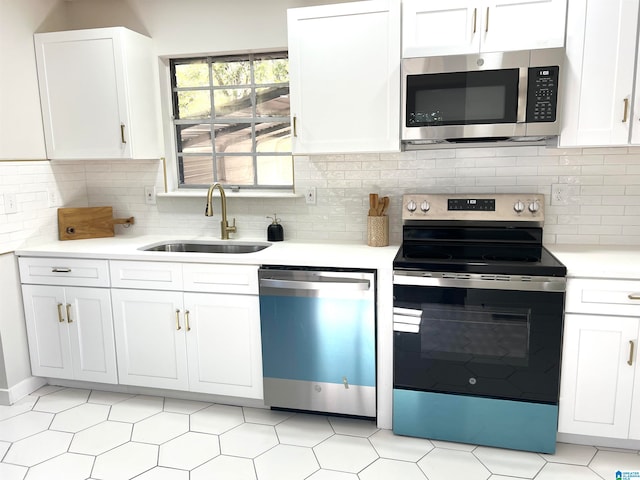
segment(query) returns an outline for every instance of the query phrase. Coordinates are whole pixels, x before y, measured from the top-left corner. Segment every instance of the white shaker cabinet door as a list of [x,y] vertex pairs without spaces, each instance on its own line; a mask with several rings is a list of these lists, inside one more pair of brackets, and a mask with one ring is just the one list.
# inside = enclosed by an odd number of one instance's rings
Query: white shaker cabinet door
[[190,391],[249,398],[262,398],[262,369],[260,331],[259,304],[258,295],[209,294],[200,293],[184,293],[185,315],[188,311],[188,330],[186,334],[188,350],[190,385]]
[[560,147],[601,146],[620,146],[629,144],[632,119],[632,99],[638,25],[638,0],[573,0],[569,3],[567,20],[566,59],[561,75],[562,103],[562,127],[559,143]]
[[160,156],[157,84],[157,70],[153,63],[151,39],[122,27],[115,27],[35,34],[34,39],[47,155],[49,159],[89,159],[156,158]]
[[400,121],[400,6],[398,0],[371,0],[288,10],[288,25],[293,153],[300,154],[400,151],[399,127]]
[[579,314],[565,314],[565,322],[559,420],[559,432],[566,433],[627,439],[629,435],[629,430],[635,369],[634,361],[629,364],[631,352],[631,341],[636,342],[638,335],[638,320],[634,318]]
[[77,287],[65,287],[65,294],[66,300],[65,311],[69,335],[74,379],[105,383],[117,383],[117,372],[115,352],[115,344],[112,318],[110,294],[108,289]]
[[64,287],[44,285],[23,285],[23,293],[30,354],[33,374],[38,376],[90,381],[104,383],[117,383],[117,375],[114,338],[109,289],[82,287]]
[[449,0],[445,2],[438,0],[405,0],[402,4],[402,58],[478,53],[480,49],[480,40],[481,34],[478,26],[479,18],[479,3],[468,0]]
[[188,382],[184,314],[182,310],[182,292],[123,289],[112,289],[112,296],[114,323],[116,338],[119,381],[123,384],[180,390],[188,390]]
[[432,56],[475,54],[485,52],[497,52],[564,47],[567,0],[559,0],[404,0],[402,11],[402,58]]
[[567,9],[567,0],[490,0],[481,5],[481,18],[477,27],[481,36],[481,52],[494,52],[554,48],[563,47],[565,39],[565,25]]
[[36,376],[73,379],[73,370],[69,342],[68,329],[64,312],[65,304],[64,287],[37,285],[23,285],[22,289],[32,373]]

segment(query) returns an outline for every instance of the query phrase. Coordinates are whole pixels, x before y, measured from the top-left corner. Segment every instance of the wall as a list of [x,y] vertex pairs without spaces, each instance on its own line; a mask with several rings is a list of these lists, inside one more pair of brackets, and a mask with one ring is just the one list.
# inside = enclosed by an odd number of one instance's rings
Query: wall
[[[306,205],[304,199],[260,199],[234,198],[232,193],[228,194],[229,217],[237,217],[238,236],[265,238],[269,221],[264,217],[276,212],[282,220],[286,239],[366,241],[366,219],[369,191],[391,196],[390,219],[392,244],[401,240],[401,197],[404,192],[451,193],[532,192],[546,194],[545,243],[564,243],[640,245],[640,148],[588,149],[556,149],[540,147],[502,147],[474,149],[450,149],[404,152],[396,154],[344,155],[297,157],[295,161],[296,186],[300,192],[307,186],[317,187],[317,206]],[[148,163],[121,164],[114,162],[109,165],[87,166],[88,199],[91,205],[112,204],[123,215],[136,215],[136,224],[121,234],[160,233],[173,235],[186,234],[219,236],[217,205],[214,218],[203,217],[204,198],[158,199],[157,208],[145,205],[142,185],[160,177],[160,165]],[[552,183],[566,187],[568,204],[559,206],[549,204]],[[130,189],[123,188],[122,180],[134,176],[142,180],[129,182]]]

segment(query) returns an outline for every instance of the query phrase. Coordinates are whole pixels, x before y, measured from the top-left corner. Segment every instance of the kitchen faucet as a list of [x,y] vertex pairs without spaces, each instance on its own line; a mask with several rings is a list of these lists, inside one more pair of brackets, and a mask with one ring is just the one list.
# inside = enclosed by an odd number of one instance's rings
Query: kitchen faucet
[[221,239],[229,239],[229,232],[234,233],[237,231],[235,223],[235,217],[233,220],[233,226],[228,225],[227,217],[226,196],[223,188],[221,184],[216,182],[209,187],[207,194],[207,202],[205,212],[205,216],[213,216],[213,209],[212,198],[213,192],[216,188],[220,191],[221,205],[221,213],[222,217],[221,222]]

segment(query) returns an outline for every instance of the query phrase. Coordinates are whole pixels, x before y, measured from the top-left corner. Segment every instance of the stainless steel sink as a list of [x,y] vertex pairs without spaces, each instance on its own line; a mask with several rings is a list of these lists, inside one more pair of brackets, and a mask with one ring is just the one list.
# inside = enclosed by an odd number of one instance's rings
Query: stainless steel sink
[[257,252],[269,247],[272,244],[268,243],[228,242],[180,241],[172,241],[160,243],[152,244],[141,248],[141,250],[148,251],[171,252],[213,253],[237,254]]

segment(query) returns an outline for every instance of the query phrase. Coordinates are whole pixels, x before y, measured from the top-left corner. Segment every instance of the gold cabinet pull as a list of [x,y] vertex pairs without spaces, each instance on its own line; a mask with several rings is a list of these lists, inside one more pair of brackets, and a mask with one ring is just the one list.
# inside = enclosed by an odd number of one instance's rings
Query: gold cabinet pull
[[630,340],[629,342],[630,348],[629,357],[627,362],[629,366],[632,366],[633,364],[634,353],[635,345],[633,340]]
[[487,33],[489,28],[489,13],[490,7],[487,7],[486,9],[485,26],[485,33]]
[[474,8],[473,17],[473,34],[476,34],[477,28],[477,8]]
[[70,308],[71,310],[71,304],[67,303],[66,305],[67,323],[72,323],[73,321],[72,316],[71,318],[71,313]]
[[62,310],[62,303],[58,303],[57,305],[58,317],[58,321],[61,323],[65,322],[64,321]]
[[125,144],[127,143],[125,137],[125,124],[123,123],[122,122],[120,126],[121,134],[121,143]]
[[179,318],[180,310],[178,309],[176,309],[176,330],[181,330],[180,320]]
[[626,123],[628,119],[629,100],[630,99],[626,98],[622,101],[624,102],[624,106],[622,123]]
[[640,300],[640,293],[632,293],[628,295],[628,299],[631,300]]
[[189,310],[185,310],[185,318],[186,330],[189,331],[191,330],[189,320],[189,314],[190,314]]
[[297,116],[294,116],[293,119],[293,136],[296,137],[297,137]]

